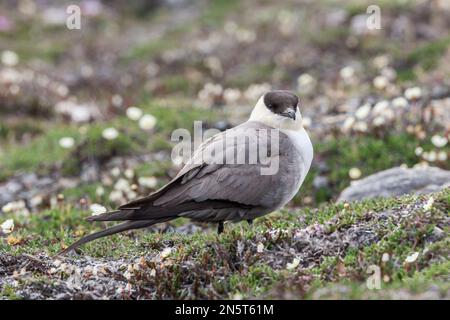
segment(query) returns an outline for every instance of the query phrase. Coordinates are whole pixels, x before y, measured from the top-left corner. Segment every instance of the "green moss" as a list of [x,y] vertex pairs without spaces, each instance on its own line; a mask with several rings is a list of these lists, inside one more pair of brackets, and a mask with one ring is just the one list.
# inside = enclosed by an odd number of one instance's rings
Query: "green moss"
[[404,57],[404,53],[399,51],[397,60],[403,61],[401,67],[397,71],[399,81],[412,81],[416,79],[417,75],[414,69],[418,67],[425,71],[429,71],[435,68],[442,57],[450,46],[450,37],[445,37],[440,39],[426,43],[415,49]]
[[192,93],[194,88],[193,87],[191,82],[183,75],[167,75],[161,78],[161,83],[167,93],[187,94]]
[[166,37],[165,38],[157,39],[139,45],[131,49],[130,50],[125,57],[125,60],[144,59],[151,59],[161,54],[165,51],[176,47],[176,42],[172,41]]
[[204,9],[202,13],[201,20],[202,23],[208,26],[216,26],[221,24],[229,13],[238,9],[240,2],[236,0],[211,0],[208,4]]
[[[10,144],[5,146],[5,150],[0,156],[0,181],[19,171],[31,171],[46,174],[56,165],[61,164],[63,175],[78,175],[83,162],[89,160],[103,163],[112,157],[135,154],[137,155],[154,151],[169,151],[172,146],[170,139],[173,129],[184,128],[192,132],[194,121],[211,122],[216,116],[209,110],[205,110],[188,105],[166,105],[148,101],[142,105],[143,110],[152,114],[157,118],[155,132],[149,133],[140,129],[137,123],[125,117],[118,117],[109,122],[102,122],[87,126],[87,133],[82,136],[76,126],[69,126],[49,125],[46,130],[25,145]],[[113,126],[119,133],[117,139],[107,140],[102,137],[103,129]],[[59,144],[60,138],[69,136],[74,138],[76,143],[74,149],[64,149]]]
[[441,39],[427,43],[423,45],[416,49],[407,56],[407,63],[415,65],[418,64],[426,71],[432,69],[436,64],[439,59],[446,51],[450,44],[450,36],[445,38]]
[[71,136],[78,140],[79,134],[75,128],[60,127],[56,127],[49,130],[44,134],[34,139],[25,145],[10,145],[5,147],[5,152],[0,155],[0,170],[2,173],[2,178],[5,178],[18,171],[26,171],[41,172],[48,168],[47,166],[55,163],[66,157],[70,152],[69,150],[61,148],[59,145],[59,141],[62,137]]
[[9,285],[5,285],[1,288],[0,289],[0,298],[3,298],[9,300],[19,300],[20,298],[21,297],[16,294],[16,290],[13,286]]
[[[320,297],[337,297],[355,299],[389,297],[389,292],[402,289],[412,294],[425,292],[431,286],[436,286],[445,294],[446,290],[445,279],[449,272],[448,253],[449,241],[447,236],[432,243],[425,241],[436,223],[441,226],[450,209],[448,201],[450,189],[432,195],[436,200],[431,213],[424,211],[418,203],[425,203],[427,197],[411,195],[393,199],[377,199],[354,203],[344,209],[343,204],[325,205],[316,210],[307,209],[299,211],[284,210],[257,220],[250,228],[246,223],[226,224],[225,233],[219,236],[212,232],[200,231],[189,235],[174,233],[151,233],[139,230],[97,240],[82,247],[81,251],[85,255],[110,259],[134,259],[138,256],[156,254],[168,245],[176,249],[169,255],[174,263],[164,269],[171,276],[157,285],[167,294],[182,298],[192,297],[193,292],[187,292],[185,288],[201,280],[205,285],[195,291],[195,297],[207,297],[213,294],[230,299],[236,295],[246,298],[260,297],[279,298],[279,292],[294,292],[298,298],[313,298],[320,292]],[[52,256],[64,245],[70,244],[80,236],[110,225],[103,223],[91,224],[84,221],[89,212],[73,208],[67,204],[55,209],[42,211],[27,217],[15,217],[16,223],[15,237],[23,239],[20,245],[9,246],[4,240],[0,241],[0,252],[37,254],[43,251]],[[267,256],[279,252],[272,259],[279,259],[292,250],[299,250],[292,241],[294,230],[318,223],[322,224],[339,215],[334,230],[342,230],[362,223],[378,234],[380,240],[362,248],[343,246],[339,256],[323,252],[319,257],[320,263],[311,268],[286,269],[283,262],[281,268],[267,264]],[[379,265],[383,276],[388,276],[387,282],[382,281],[382,290],[368,290],[366,286],[368,265]],[[385,224],[366,215],[378,212],[396,212],[405,210],[409,212],[400,222]],[[408,269],[404,264],[405,257],[415,251],[420,252],[419,258]],[[262,240],[265,252],[260,255],[249,249]],[[386,262],[381,261],[382,253],[389,253],[390,259]],[[283,230],[278,237],[268,236],[275,230]],[[7,289],[3,296],[11,296],[11,291]],[[192,272],[181,267],[187,263]],[[310,280],[297,280],[300,275]]]
[[259,63],[255,64],[250,64],[246,66],[241,67],[238,72],[230,77],[225,82],[225,86],[232,87],[245,88],[252,84],[257,82],[264,81],[270,82],[272,76],[275,71],[275,65],[271,63]]

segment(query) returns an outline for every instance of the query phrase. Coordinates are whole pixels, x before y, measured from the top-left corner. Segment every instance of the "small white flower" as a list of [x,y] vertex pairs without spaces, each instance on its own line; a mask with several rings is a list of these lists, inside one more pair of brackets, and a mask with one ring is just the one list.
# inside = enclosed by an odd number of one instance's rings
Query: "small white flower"
[[373,60],[373,64],[376,68],[381,69],[386,67],[387,65],[388,67],[389,61],[390,59],[388,55],[378,55],[380,56],[376,56]]
[[297,88],[300,93],[304,93],[307,94],[312,92],[315,88],[317,84],[317,81],[310,75],[306,73],[300,75],[297,80],[298,87]]
[[103,196],[105,192],[104,188],[102,186],[98,186],[96,189],[96,195],[99,197]]
[[392,120],[395,119],[395,115],[394,111],[390,108],[385,109],[382,113],[382,116],[386,119]]
[[373,114],[375,115],[379,115],[384,113],[385,111],[389,106],[389,102],[387,100],[384,100],[377,102],[374,107],[372,111]]
[[142,117],[143,113],[141,109],[137,107],[132,106],[128,108],[127,107],[126,113],[127,117],[132,120],[136,121],[140,119]]
[[59,144],[62,148],[67,149],[69,149],[73,147],[75,143],[75,142],[74,138],[70,137],[64,137],[59,140]]
[[382,76],[378,76],[374,78],[373,83],[374,87],[377,89],[381,90],[385,89],[388,84],[388,79],[386,77]]
[[352,179],[357,179],[361,177],[362,173],[360,169],[358,168],[351,168],[349,171],[349,177]]
[[4,66],[12,67],[16,65],[18,63],[19,59],[18,55],[13,51],[7,50],[6,50],[2,52],[1,59],[2,64],[6,65]]
[[355,123],[353,127],[355,131],[363,132],[367,132],[368,128],[367,123],[363,121],[359,121]]
[[370,114],[371,108],[370,104],[364,104],[364,105],[360,107],[356,110],[355,115],[357,118],[361,120],[364,119]]
[[378,116],[373,119],[373,124],[376,128],[377,127],[384,125],[386,121],[384,117]]
[[381,261],[382,259],[382,262],[388,262],[390,258],[389,254],[387,253],[383,253],[382,257]]
[[8,203],[2,207],[2,211],[5,213],[9,213],[13,211],[14,209],[13,203]]
[[120,173],[120,168],[116,167],[114,167],[110,172],[112,176],[117,177],[119,176],[121,172]]
[[126,193],[128,200],[132,200],[137,198],[137,193],[133,191],[130,191]]
[[117,138],[119,134],[119,132],[114,128],[111,127],[109,128],[104,129],[102,133],[102,137],[106,139],[107,140],[113,140]]
[[415,150],[416,157],[417,156],[423,155],[422,154],[424,151],[422,147],[417,147]]
[[260,242],[259,242],[257,246],[257,251],[258,253],[262,253],[264,250],[264,244]]
[[121,96],[117,94],[113,96],[111,100],[113,105],[116,107],[120,107],[122,105],[123,101],[123,100],[122,96]]
[[119,202],[123,200],[123,195],[122,191],[118,190],[114,190],[110,193],[109,197],[109,201],[110,200],[113,202]]
[[308,73],[304,73],[299,76],[297,80],[298,84],[298,85],[302,87],[307,86],[313,82],[314,82],[314,78],[309,74]]
[[232,298],[234,300],[242,300],[243,298],[242,294],[239,292],[238,292],[234,294]]
[[235,103],[237,101],[241,98],[241,93],[239,89],[229,88],[228,88],[223,91],[223,97],[226,103],[229,104]]
[[161,258],[165,258],[169,256],[171,254],[172,250],[172,248],[168,247],[164,249],[163,250],[160,254]]
[[29,211],[26,208],[25,202],[22,200],[18,200],[20,201],[16,201],[8,203],[2,207],[2,211],[5,213],[12,213],[12,212],[16,213],[20,212],[25,213]]
[[36,207],[42,204],[43,200],[43,197],[41,195],[37,195],[35,196],[30,199],[30,203],[31,207]]
[[431,139],[432,144],[438,148],[442,148],[443,147],[448,143],[448,139],[444,136],[437,135],[433,135]]
[[350,131],[350,130],[354,124],[355,122],[355,118],[353,117],[348,117],[344,122],[342,126],[342,131],[345,132]]
[[396,108],[404,108],[408,106],[408,100],[403,97],[398,97],[392,100],[392,105]]
[[405,262],[406,263],[412,263],[416,261],[419,255],[419,252],[415,252],[411,254],[406,257]]
[[440,151],[439,151],[437,155],[437,159],[442,162],[446,161],[448,159],[447,152],[446,152],[442,150]]
[[431,196],[423,207],[424,210],[427,211],[431,210],[431,209],[433,206],[434,202],[434,198],[432,197]]
[[93,216],[99,215],[104,213],[108,211],[107,210],[104,206],[95,203],[90,206],[91,214]]
[[429,162],[435,162],[437,159],[437,155],[436,151],[433,150],[429,152],[425,152],[422,154],[422,158]]
[[300,260],[298,258],[294,258],[292,262],[291,263],[287,263],[287,267],[286,265],[287,270],[292,270],[299,266]]
[[263,83],[259,84],[251,84],[246,90],[244,94],[245,98],[252,101],[258,99],[261,95],[270,90],[271,90],[271,85],[267,83]]
[[353,77],[355,72],[354,68],[350,66],[346,66],[340,70],[340,76],[345,80],[347,80]]
[[418,163],[413,166],[413,168],[425,168],[429,167],[429,166],[428,162],[424,161],[422,161]]
[[139,123],[139,127],[143,130],[150,130],[154,128],[156,124],[157,120],[156,119],[153,115],[147,114],[146,114],[140,119]]
[[130,185],[128,181],[129,180],[123,179],[125,178],[121,178],[115,183],[114,187],[116,190],[125,191],[123,192],[128,192],[130,189]]
[[68,87],[62,84],[60,86],[59,84],[56,90],[58,94],[62,97],[66,97],[68,95],[69,91]]
[[422,92],[421,88],[417,87],[413,87],[405,90],[404,96],[409,100],[416,100],[421,98],[422,96]]
[[158,180],[154,177],[139,177],[138,181],[139,185],[140,185],[146,188],[155,188],[157,185]]
[[9,219],[5,221],[0,225],[3,233],[6,234],[11,233],[14,229],[14,221],[13,219]]
[[134,176],[134,170],[130,168],[127,168],[124,173],[125,177],[129,179],[132,179]]

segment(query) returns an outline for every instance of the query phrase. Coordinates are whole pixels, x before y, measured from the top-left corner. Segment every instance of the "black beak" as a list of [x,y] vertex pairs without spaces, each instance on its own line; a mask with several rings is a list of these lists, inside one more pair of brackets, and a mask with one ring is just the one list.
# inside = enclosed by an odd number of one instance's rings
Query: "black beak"
[[294,110],[290,110],[286,111],[280,114],[283,116],[293,119],[295,122],[296,118],[296,114]]

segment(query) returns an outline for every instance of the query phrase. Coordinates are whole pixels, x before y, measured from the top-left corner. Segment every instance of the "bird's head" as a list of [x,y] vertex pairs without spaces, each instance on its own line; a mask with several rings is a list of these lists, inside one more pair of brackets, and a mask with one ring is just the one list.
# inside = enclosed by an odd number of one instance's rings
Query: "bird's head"
[[292,130],[300,130],[302,127],[302,119],[299,107],[299,100],[298,96],[287,90],[274,90],[265,93],[257,102],[252,112],[249,121],[258,121],[274,128]]

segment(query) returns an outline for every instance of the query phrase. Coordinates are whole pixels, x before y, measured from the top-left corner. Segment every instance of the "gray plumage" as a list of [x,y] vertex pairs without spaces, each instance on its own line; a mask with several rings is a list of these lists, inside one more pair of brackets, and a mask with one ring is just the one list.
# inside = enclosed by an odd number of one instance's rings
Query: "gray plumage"
[[[181,217],[186,217],[196,221],[222,223],[226,221],[251,220],[279,209],[295,195],[309,168],[305,166],[301,150],[294,146],[292,140],[280,130],[275,130],[279,137],[279,147],[273,152],[270,146],[270,137],[265,132],[273,133],[274,129],[260,122],[248,121],[240,125],[214,136],[203,143],[189,161],[169,183],[154,193],[123,205],[116,211],[86,218],[90,221],[128,221],[120,225],[112,227],[81,239],[62,252],[64,253],[74,249],[80,245],[98,238],[126,230],[140,228]],[[280,164],[277,173],[270,175],[261,175],[261,169],[269,166],[257,155],[255,164],[235,164],[224,160],[244,154],[247,160],[255,154],[249,154],[250,146],[260,145],[269,142],[268,150],[273,153],[268,155],[273,161],[276,157]],[[244,135],[248,139],[238,139]]]

